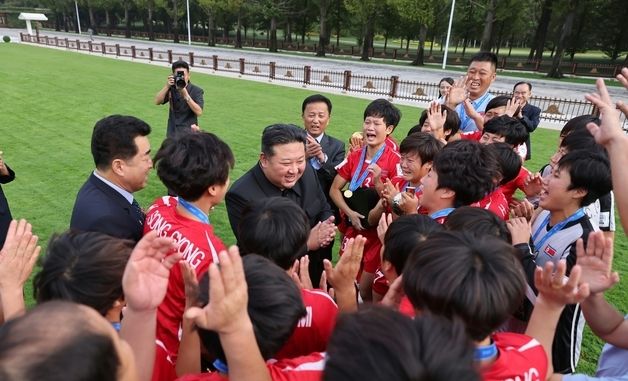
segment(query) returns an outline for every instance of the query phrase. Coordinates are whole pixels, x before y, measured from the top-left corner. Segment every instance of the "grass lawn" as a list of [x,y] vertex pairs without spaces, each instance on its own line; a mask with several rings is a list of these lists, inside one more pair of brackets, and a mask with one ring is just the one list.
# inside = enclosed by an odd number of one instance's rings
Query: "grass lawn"
[[[4,60],[0,80],[4,84],[0,88],[0,113],[2,124],[0,147],[8,164],[16,171],[17,179],[4,187],[14,216],[29,219],[44,245],[52,233],[67,229],[76,193],[93,168],[89,145],[92,127],[97,120],[111,114],[131,114],[146,120],[154,129],[149,139],[155,152],[166,134],[167,106],[154,106],[153,101],[154,94],[162,87],[169,72],[166,68],[25,45],[0,44],[0,55]],[[232,181],[249,169],[258,159],[261,130],[270,123],[281,122],[300,124],[300,107],[302,99],[313,92],[305,89],[295,89],[193,73],[191,81],[205,89],[205,112],[200,121],[201,127],[218,135],[230,145],[236,157],[236,166],[232,174]],[[369,101],[340,95],[328,94],[335,106],[329,133],[345,141],[352,132],[361,128],[362,112]],[[537,170],[553,151],[557,140],[557,131],[539,130],[533,136],[533,160],[527,167]],[[593,372],[601,344],[587,334],[580,368],[586,372]],[[218,234],[228,245],[234,242],[223,204],[214,211],[212,221]],[[136,194],[140,204],[146,208],[156,197],[165,194],[165,189],[153,173],[147,188]],[[394,135],[399,141],[419,117],[419,109],[400,105],[404,116]],[[617,270],[624,273],[628,243],[623,233],[617,232]],[[608,295],[621,311],[627,311],[627,289],[623,284]],[[32,304],[32,290],[27,290],[27,298]]]

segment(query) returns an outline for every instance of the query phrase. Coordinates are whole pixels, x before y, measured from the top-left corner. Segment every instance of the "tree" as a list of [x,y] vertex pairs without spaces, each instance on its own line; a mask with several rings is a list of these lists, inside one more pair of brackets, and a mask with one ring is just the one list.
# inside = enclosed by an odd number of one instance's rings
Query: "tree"
[[412,61],[411,65],[424,65],[424,52],[425,42],[428,28],[434,23],[434,11],[436,0],[388,0],[393,2],[402,18],[413,24],[419,24],[419,40],[416,58]]
[[543,6],[540,20],[536,29],[535,36],[532,43],[532,47],[529,54],[528,59],[532,59],[534,57],[535,60],[542,60],[543,53],[545,46],[548,30],[550,24],[553,7],[553,0],[543,0]]
[[327,26],[327,15],[330,7],[332,3],[332,0],[314,0],[314,3],[318,6],[319,10],[319,41],[317,49],[316,56],[324,57],[325,55],[326,48],[329,43],[329,34]]
[[480,47],[480,51],[490,51],[492,46],[491,42],[493,34],[493,27],[495,20],[495,0],[488,0],[486,4],[486,9],[484,25],[484,29],[482,34],[482,38]]
[[236,29],[236,37],[234,47],[237,48],[242,48],[242,37],[241,32],[243,15],[244,17],[245,7],[248,5],[246,0],[227,0],[223,2],[226,11],[234,14],[237,16]]
[[255,0],[251,5],[259,10],[264,19],[270,21],[269,30],[269,51],[274,52],[278,51],[277,30],[278,20],[283,18],[292,10],[292,0]]
[[147,13],[146,26],[150,41],[155,41],[155,34],[153,28],[153,22],[156,5],[155,0],[135,0],[138,7],[143,10],[146,9]]
[[563,74],[560,66],[562,62],[566,42],[569,36],[571,35],[578,5],[580,0],[568,0],[566,6],[566,11],[567,11],[560,36],[556,45],[556,50],[553,57],[552,66],[548,73],[548,77],[557,78],[562,78]]
[[221,0],[198,0],[199,5],[204,12],[207,17],[208,27],[208,46],[215,46],[215,21],[216,13],[219,9],[222,2]]
[[379,1],[375,0],[346,0],[346,4],[347,10],[357,17],[358,20],[361,25],[362,33],[361,56],[360,60],[365,61],[369,61],[369,52],[373,45],[374,29],[374,25],[377,11],[379,8]]
[[[595,10],[599,12],[598,21],[592,29],[591,34],[595,35],[595,41],[599,44],[599,48],[614,62],[621,56],[622,52],[628,51],[628,23],[625,21],[628,20],[628,9],[625,0],[604,0],[601,7],[596,7]],[[597,25],[604,25],[603,29]]]

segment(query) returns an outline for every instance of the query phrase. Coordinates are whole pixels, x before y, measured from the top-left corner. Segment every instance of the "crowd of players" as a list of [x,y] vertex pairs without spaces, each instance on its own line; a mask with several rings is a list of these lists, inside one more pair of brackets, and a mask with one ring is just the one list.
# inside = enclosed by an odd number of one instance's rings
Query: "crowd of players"
[[[597,378],[575,374],[585,321],[606,343],[597,376],[604,380],[628,379],[628,322],[603,296],[620,278],[612,269],[615,201],[623,227],[628,223],[628,179],[621,174],[628,166],[628,139],[620,128],[619,111],[628,115],[628,105],[611,100],[602,79],[587,99],[601,111],[599,116],[582,114],[563,126],[555,153],[537,173],[523,166],[531,151],[529,135],[538,125],[540,110],[527,103],[533,86],[526,82],[516,84],[512,97],[490,95],[489,88],[496,76],[497,56],[482,52],[471,59],[466,77],[444,81],[443,97],[431,105],[399,144],[391,136],[402,115],[387,99],[374,100],[364,110],[363,129],[350,136],[348,146],[326,133],[333,105],[319,93],[303,100],[303,128],[287,124],[273,124],[262,131],[260,161],[231,185],[229,176],[236,160],[229,146],[214,134],[201,131],[196,124],[187,131],[172,131],[152,158],[148,137],[151,127],[136,117],[113,115],[95,123],[91,145],[95,169],[78,193],[68,231],[52,237],[32,285],[37,305],[25,312],[23,292],[40,250],[29,222],[11,221],[0,256],[0,380],[370,380],[592,380]],[[143,210],[132,195],[144,187],[152,167],[170,193]],[[227,248],[213,230],[210,211],[224,200],[237,245]],[[189,94],[177,95],[170,82],[160,93],[191,103]],[[342,238],[337,264],[332,264],[332,248],[339,232]],[[14,173],[0,159],[0,181]],[[617,79],[628,89],[628,68],[624,68]]]

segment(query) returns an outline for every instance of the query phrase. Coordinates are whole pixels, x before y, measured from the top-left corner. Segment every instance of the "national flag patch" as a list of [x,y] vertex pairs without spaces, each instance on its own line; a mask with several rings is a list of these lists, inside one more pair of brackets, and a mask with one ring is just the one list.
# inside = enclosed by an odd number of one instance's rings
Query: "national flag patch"
[[545,248],[544,251],[544,253],[552,257],[556,254],[556,250],[548,244]]

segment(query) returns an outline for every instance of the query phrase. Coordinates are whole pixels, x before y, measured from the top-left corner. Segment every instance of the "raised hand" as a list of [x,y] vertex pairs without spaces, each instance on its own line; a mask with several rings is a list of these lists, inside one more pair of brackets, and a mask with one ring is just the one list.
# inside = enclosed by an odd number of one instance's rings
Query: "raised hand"
[[582,238],[576,242],[577,263],[582,269],[581,282],[589,284],[591,293],[601,293],[611,288],[619,282],[619,274],[612,271],[613,251],[613,240],[604,236],[603,232],[599,231],[597,232],[591,232],[588,239],[586,250],[585,250]]
[[0,252],[0,291],[17,290],[22,290],[31,273],[42,247],[37,245],[38,237],[32,234],[32,225],[23,219],[18,221],[13,220],[9,225],[5,242]]
[[539,297],[542,297],[547,303],[551,303],[555,307],[560,308],[568,304],[574,304],[579,303],[586,299],[590,293],[588,284],[579,282],[582,270],[579,265],[575,265],[572,269],[569,277],[565,277],[566,271],[566,260],[560,260],[554,271],[554,263],[550,261],[546,263],[544,268],[538,267],[535,272],[535,286],[539,293]]
[[[598,144],[606,145],[613,141],[623,139],[624,135],[620,125],[619,114],[609,94],[603,79],[598,78],[596,82],[597,92],[585,95],[585,98],[599,109],[601,122],[600,127],[593,123],[586,124],[588,129],[594,137]],[[628,106],[622,104],[622,110],[628,117]]]
[[323,262],[325,275],[326,279],[334,289],[337,303],[342,311],[352,311],[357,309],[357,303],[355,281],[360,270],[366,239],[359,234],[357,237],[349,239],[344,252],[334,268],[330,261],[326,259]]
[[514,245],[525,243],[529,243],[530,238],[531,234],[531,227],[529,222],[526,218],[522,217],[510,218],[506,223],[507,227],[511,234],[511,243]]
[[444,126],[446,120],[447,114],[447,110],[441,110],[441,105],[437,102],[432,102],[427,110],[427,121],[429,125],[432,135],[436,138],[442,141],[446,140],[445,139]]
[[170,270],[182,257],[180,253],[176,252],[168,256],[176,247],[172,238],[158,237],[157,231],[151,231],[142,238],[135,247],[132,252],[123,275],[122,284],[127,307],[136,311],[145,311],[156,309],[163,300],[167,289]]
[[384,244],[384,239],[386,232],[388,228],[392,222],[392,214],[388,213],[382,213],[377,227],[377,231],[378,237],[381,243]]
[[511,117],[519,116],[521,109],[521,101],[515,98],[511,98],[513,99],[508,100],[505,110],[505,114]]
[[540,173],[530,173],[524,182],[523,192],[528,196],[536,196],[541,192],[543,184],[542,183],[543,179]]
[[446,98],[446,104],[454,108],[459,104],[463,102],[468,96],[468,90],[466,85],[468,78],[466,75],[460,77],[454,84],[450,89],[448,94]]
[[523,217],[530,222],[534,214],[534,205],[525,199],[521,201],[513,201],[510,206],[511,208],[511,217]]
[[186,309],[198,305],[199,289],[198,280],[196,274],[194,270],[189,263],[185,261],[181,261],[179,264],[183,279],[184,283],[186,300],[185,307]]
[[299,259],[295,260],[290,272],[290,276],[300,289],[305,289],[310,290],[314,288],[309,274],[309,256],[305,255]]

